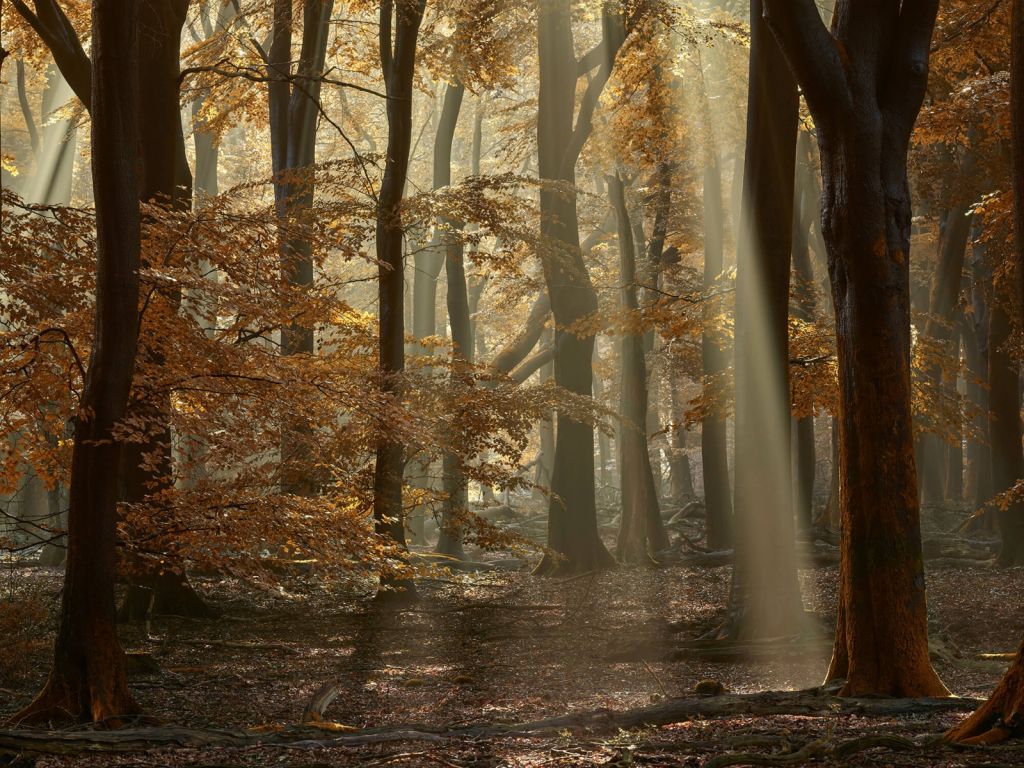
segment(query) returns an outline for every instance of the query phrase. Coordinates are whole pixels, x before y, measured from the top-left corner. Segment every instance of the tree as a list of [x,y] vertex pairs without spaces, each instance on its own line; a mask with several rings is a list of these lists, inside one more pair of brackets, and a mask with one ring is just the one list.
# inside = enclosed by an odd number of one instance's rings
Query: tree
[[[626,35],[625,18],[609,3],[602,4],[602,40],[592,55],[579,60],[575,58],[570,0],[541,0],[538,15],[539,84],[537,129],[539,176],[544,183],[540,192],[542,248],[552,253],[542,253],[542,264],[555,325],[555,383],[572,393],[590,398],[593,390],[592,358],[595,340],[592,331],[573,327],[597,311],[597,298],[580,249],[574,170],[580,153],[593,128],[593,114]],[[561,411],[556,415],[556,436],[548,524],[548,547],[562,559],[546,556],[538,567],[538,573],[578,572],[608,568],[614,562],[598,535],[596,513],[593,427]],[[576,119],[576,84],[579,76],[598,68],[587,84]]]
[[[1015,485],[1024,479],[1024,448],[1022,444],[1020,360],[1011,349],[1014,323],[1019,333],[1024,332],[1024,180],[1024,96],[1020,92],[1024,85],[1024,8],[1019,0],[1014,0],[1011,18],[1011,42],[1010,122],[1013,172],[1012,189],[1013,245],[1005,278],[998,285],[999,295],[990,304],[989,337],[989,364],[990,406],[989,433],[991,444],[992,476],[993,489],[996,494],[1013,494]],[[1002,544],[996,563],[1004,567],[1024,564],[1024,495],[1018,489],[1017,496],[1002,503],[998,515]]]
[[790,469],[790,401],[788,372],[789,298],[796,140],[799,103],[795,79],[762,17],[760,1],[751,2],[751,46],[742,233],[738,251],[735,352],[736,409],[734,565],[728,619],[719,636],[771,638],[794,634],[802,629],[803,611],[797,576]]
[[926,602],[911,414],[909,285],[909,256],[912,210],[906,171],[909,140],[927,85],[930,44],[938,7],[938,0],[914,0],[881,6],[845,0],[837,2],[831,34],[812,0],[764,0],[764,14],[796,76],[817,126],[823,185],[823,227],[836,320],[840,389],[841,544],[840,593],[835,645],[827,679],[846,679],[841,695],[942,696],[948,693],[932,668],[928,652]]
[[[282,276],[291,284],[308,288],[313,285],[314,275],[309,218],[315,192],[314,171],[317,119],[320,109],[321,80],[324,70],[333,0],[308,0],[302,3],[303,21],[301,45],[294,73],[292,69],[292,0],[274,0],[270,49],[267,53],[269,119],[276,209],[281,222]],[[311,496],[318,486],[307,446],[311,426],[293,421],[281,431],[282,487],[283,492]],[[285,356],[315,353],[314,331],[309,321],[293,323],[281,330],[281,354]]]
[[[385,397],[400,398],[400,378],[404,368],[404,296],[403,231],[401,205],[408,169],[412,135],[412,99],[417,40],[426,0],[381,0],[379,16],[379,55],[386,88],[387,102],[388,142],[385,169],[378,196],[376,223],[376,249],[378,262],[379,362],[380,387]],[[404,446],[392,436],[385,433],[380,438],[376,453],[373,492],[373,512],[378,533],[390,538],[399,550],[405,550],[405,530],[402,503],[402,483],[404,463]],[[384,577],[380,597],[396,595],[408,598],[416,596],[414,585],[410,580]]]
[[622,310],[625,314],[621,348],[620,416],[622,420],[618,440],[622,503],[617,555],[620,560],[636,564],[650,561],[650,553],[666,549],[670,543],[661,518],[647,442],[648,393],[647,376],[642,335],[631,327],[636,323],[639,306],[637,294],[637,273],[632,228],[625,197],[625,185],[617,173],[607,179],[610,199],[617,216]]
[[68,522],[68,552],[53,666],[42,692],[13,719],[22,722],[65,717],[114,725],[139,711],[127,687],[123,654],[116,632],[114,603],[117,478],[109,469],[117,466],[123,446],[118,430],[127,410],[137,346],[140,251],[140,222],[134,152],[125,152],[139,141],[139,83],[135,77],[124,75],[139,70],[138,26],[140,5],[134,0],[94,0],[92,25],[91,110],[91,148],[97,236],[95,340],[75,428]]

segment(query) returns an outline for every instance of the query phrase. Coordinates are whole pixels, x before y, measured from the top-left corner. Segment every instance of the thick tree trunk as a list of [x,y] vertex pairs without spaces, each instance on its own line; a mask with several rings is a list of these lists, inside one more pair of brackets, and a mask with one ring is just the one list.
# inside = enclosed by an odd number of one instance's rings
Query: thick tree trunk
[[115,725],[139,711],[126,684],[124,657],[116,632],[114,606],[116,505],[119,493],[112,467],[117,466],[122,444],[113,437],[114,426],[125,416],[137,346],[140,249],[140,226],[138,201],[133,148],[138,143],[139,82],[124,74],[138,71],[138,4],[129,0],[94,0],[92,34],[92,164],[97,236],[97,272],[95,337],[75,431],[72,461],[67,563],[53,667],[43,690],[29,706],[13,717],[16,722],[69,718]]
[[[1020,358],[1015,359],[1010,348],[1014,322],[1019,333],[1024,331],[1024,177],[1024,80],[1024,3],[1020,0],[1014,0],[1012,8],[1011,103],[1011,132],[1012,138],[1014,247],[1012,251],[1012,267],[1000,292],[1001,296],[993,301],[989,337],[989,374],[991,405],[990,437],[992,448],[992,470],[993,490],[997,493],[1005,492],[1024,477],[1024,449],[1022,445],[1020,374]],[[1002,545],[998,558],[998,565],[1005,566],[1024,564],[1024,499],[1019,498],[998,513]],[[1019,704],[1021,687],[1018,683],[1017,694]]]
[[799,101],[796,82],[776,41],[763,21],[760,0],[751,3],[750,76],[744,186],[743,236],[738,253],[735,342],[736,420],[735,453],[735,557],[727,623],[719,634],[731,638],[778,638],[802,631],[803,611],[797,574],[791,485],[788,326],[795,162]]
[[[403,226],[400,207],[408,171],[412,129],[412,102],[417,40],[426,0],[419,0],[396,9],[391,0],[380,0],[380,56],[387,92],[388,144],[384,174],[378,197],[376,236],[376,251],[379,264],[379,360],[380,386],[385,397],[397,400],[401,397],[400,379],[404,370],[404,295]],[[402,492],[404,448],[393,436],[384,433],[378,442],[374,474],[374,518],[378,534],[390,538],[399,554],[406,550]],[[384,574],[378,596],[383,599],[415,597],[413,581]]]
[[[706,307],[701,342],[703,374],[709,380],[720,376],[728,365],[727,354],[723,348],[721,334],[710,328],[722,306],[721,300],[712,296],[716,282],[723,271],[725,222],[722,198],[722,181],[718,157],[712,152],[704,171],[703,182],[704,230],[704,258],[703,275]],[[732,494],[729,476],[726,421],[725,414],[712,413],[701,420],[701,458],[707,531],[706,535],[707,545],[712,550],[726,549],[732,545]]]
[[[622,335],[620,361],[621,369],[620,392],[619,466],[622,506],[616,555],[621,561],[636,564],[650,562],[650,553],[668,548],[669,541],[661,518],[647,444],[646,422],[648,414],[647,376],[642,335],[637,332],[626,332]],[[635,249],[623,182],[617,174],[607,180],[610,199],[618,219],[618,247],[620,260],[621,306],[625,314],[634,314],[639,310]]]
[[834,652],[827,679],[846,679],[840,695],[941,696],[948,693],[934,671],[929,660],[925,587],[911,411],[909,256],[912,211],[907,174],[909,138],[926,90],[929,53],[938,0],[922,0],[879,8],[850,0],[839,0],[831,33],[826,29],[812,0],[764,0],[767,17],[799,80],[818,129],[823,183],[823,224],[836,319],[840,388],[840,444],[842,533],[838,619]]

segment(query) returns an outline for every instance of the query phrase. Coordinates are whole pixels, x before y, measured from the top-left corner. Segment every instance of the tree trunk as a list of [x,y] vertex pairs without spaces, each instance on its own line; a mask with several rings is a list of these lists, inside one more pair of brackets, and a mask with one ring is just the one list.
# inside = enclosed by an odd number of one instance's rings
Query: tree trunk
[[[413,82],[418,35],[426,0],[417,0],[396,10],[391,0],[381,0],[379,26],[381,63],[387,92],[388,145],[384,173],[378,197],[376,232],[376,252],[379,265],[379,360],[380,386],[385,398],[397,400],[401,397],[400,379],[404,370],[404,301],[403,229],[401,203],[408,170],[411,145]],[[391,539],[399,556],[406,551],[404,518],[402,504],[402,487],[404,448],[393,436],[385,433],[379,438],[374,471],[374,516],[377,534]],[[384,573],[378,597],[383,599],[415,597],[415,586],[411,580]]]
[[799,101],[796,82],[776,41],[763,21],[760,0],[751,3],[750,77],[744,184],[743,236],[738,253],[735,334],[736,423],[735,446],[735,558],[727,621],[720,634],[730,638],[775,638],[802,631],[803,611],[797,574],[791,486],[790,408],[788,334],[795,162]]
[[[965,254],[971,230],[973,216],[967,203],[949,208],[943,223],[940,241],[939,257],[930,302],[930,312],[925,333],[938,344],[948,345],[953,339],[956,303],[960,293]],[[922,504],[940,504],[944,499],[945,476],[944,444],[941,436],[933,432],[926,432],[922,437]],[[949,389],[951,384],[947,376],[944,384],[941,366],[930,366],[927,375],[932,387],[937,390],[941,387]]]
[[795,72],[817,126],[823,181],[823,225],[836,318],[840,389],[840,447],[842,527],[839,604],[835,647],[827,679],[847,679],[839,694],[846,696],[880,695],[906,697],[948,695],[929,660],[925,588],[911,414],[909,256],[912,211],[907,174],[909,138],[926,90],[930,46],[938,0],[920,0],[878,7],[849,0],[838,0],[832,31],[827,31],[812,0],[764,0],[765,13]]
[[[592,116],[601,90],[607,81],[615,55],[625,35],[620,20],[605,18],[602,25],[607,49],[607,57],[587,86],[575,131],[573,125],[578,67],[574,54],[570,0],[546,0],[540,4],[538,22],[539,83],[538,126],[539,175],[542,180],[566,182],[560,189],[542,185],[540,194],[542,249],[541,259],[556,327],[555,383],[576,395],[592,397],[592,371],[593,333],[577,334],[570,327],[597,311],[597,299],[580,248],[575,187],[575,166],[579,153],[592,130]],[[593,427],[559,411],[556,417],[556,440],[548,523],[548,549],[555,554],[545,555],[536,571],[542,574],[585,572],[610,567],[614,562],[598,535],[596,512]]]
[[[453,366],[457,372],[459,365],[472,365],[474,357],[468,290],[464,262],[463,243],[456,237],[445,237],[445,257],[447,288],[447,306],[453,346]],[[437,551],[450,556],[464,558],[462,535],[459,519],[468,507],[468,497],[465,477],[460,458],[448,449],[443,456],[443,480],[446,497],[443,508]],[[445,131],[448,167],[440,174],[435,153],[434,187],[440,180],[449,186],[451,175],[450,164],[452,140],[464,92],[464,86],[461,82],[447,86],[445,103],[438,129],[438,140],[434,147],[441,143],[441,130]],[[444,222],[450,226],[461,228],[463,222]]]
[[[991,273],[987,266],[984,252],[985,246],[980,240],[981,228],[976,224],[972,249],[971,272],[972,309],[969,323],[965,321],[964,342],[966,361],[969,374],[968,393],[976,408],[974,428],[978,437],[968,444],[968,474],[966,494],[976,509],[981,510],[992,496],[991,449],[988,432],[989,395],[988,378],[989,355],[988,346],[988,330],[989,320],[988,295],[991,291]],[[983,519],[991,526],[995,516],[986,514]]]
[[[1014,247],[1011,253],[1012,264],[1000,297],[993,301],[989,340],[989,378],[991,389],[991,410],[990,435],[992,447],[992,472],[993,488],[996,493],[1005,492],[1024,477],[1024,453],[1020,412],[1020,361],[1013,359],[1011,345],[1012,323],[1016,322],[1018,332],[1024,332],[1024,96],[1021,92],[1024,87],[1024,1],[1014,0],[1012,8],[1011,103],[1011,134],[1012,138]],[[1024,565],[1024,500],[1019,497],[1013,503],[999,510],[999,521],[1002,544],[998,559],[999,566]],[[1017,682],[1017,703],[1020,703],[1022,686]]]
[[[1011,665],[987,701],[969,717],[946,733],[945,738],[950,741],[972,745],[990,745],[998,743],[1020,734],[1024,725],[1024,642],[1023,640]],[[1024,34],[1018,26],[1016,34]],[[1014,11],[1019,12],[1015,4]]]
[[122,444],[113,437],[115,426],[125,416],[134,367],[137,341],[140,250],[140,224],[134,151],[139,139],[139,82],[124,75],[139,70],[138,4],[129,0],[94,0],[91,45],[93,50],[91,144],[97,239],[96,317],[94,342],[75,428],[70,496],[67,563],[53,666],[43,690],[31,704],[13,717],[15,722],[70,718],[115,726],[139,710],[127,688],[123,655],[116,632],[114,602],[117,483],[111,468],[117,466]]
[[[660,514],[648,449],[646,423],[648,412],[647,376],[642,333],[625,331],[622,336],[620,360],[621,370],[620,396],[619,465],[622,506],[616,555],[621,561],[636,564],[650,562],[649,553],[669,548],[669,542]],[[638,311],[636,253],[623,182],[617,174],[607,180],[610,199],[618,219],[618,246],[620,262],[621,306],[625,315],[635,315]],[[627,316],[624,321],[630,325],[634,320]]]
[[[728,364],[720,333],[710,327],[722,307],[721,299],[711,297],[717,281],[723,270],[725,221],[722,200],[721,172],[717,155],[712,152],[704,171],[703,184],[704,230],[704,260],[703,275],[706,306],[701,342],[703,374],[707,380],[721,376]],[[701,420],[701,456],[707,531],[706,538],[708,548],[715,550],[728,549],[732,543],[732,497],[728,465],[726,418],[724,414],[712,413]]]
[[[301,290],[313,288],[314,270],[309,218],[315,194],[314,166],[317,123],[321,85],[319,76],[323,74],[333,0],[312,0],[303,4],[302,40],[294,75],[292,71],[292,4],[287,0],[274,0],[273,24],[267,69],[273,79],[268,83],[269,119],[276,210],[281,227],[281,273],[285,282]],[[292,415],[282,420],[280,479],[282,493],[303,496],[312,496],[323,482],[311,471],[313,426]],[[312,355],[315,350],[314,328],[307,322],[295,322],[281,329],[281,356]]]
[[[798,319],[806,323],[813,322],[816,306],[814,273],[810,251],[811,229],[814,220],[820,217],[820,195],[813,195],[813,182],[808,178],[813,172],[807,161],[810,151],[810,135],[802,131],[798,136],[796,185],[794,202],[793,253],[794,304],[790,311]],[[795,466],[793,490],[797,525],[803,530],[810,529],[813,519],[813,500],[816,466],[814,414],[812,413],[795,420],[794,458]]]
[[[989,336],[989,378],[990,390],[989,432],[991,447],[991,472],[993,493],[1000,494],[1009,491],[1024,474],[1024,460],[1022,456],[1020,408],[1020,365],[1011,352],[1012,322],[1009,315],[1014,302],[1011,285],[997,283],[997,290],[1003,288],[1002,295],[995,295],[990,305]],[[1024,501],[1016,498],[1013,503],[999,508],[997,513],[1001,542],[997,563],[1001,568],[1024,564]]]

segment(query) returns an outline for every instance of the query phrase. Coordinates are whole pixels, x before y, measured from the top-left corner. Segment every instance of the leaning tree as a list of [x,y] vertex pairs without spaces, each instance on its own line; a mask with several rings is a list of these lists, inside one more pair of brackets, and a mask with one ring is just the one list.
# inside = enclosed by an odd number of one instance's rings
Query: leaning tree
[[907,173],[907,154],[911,133],[926,92],[931,41],[939,0],[908,0],[884,3],[842,0],[836,4],[831,31],[825,26],[814,0],[764,0],[764,18],[773,30],[797,78],[817,128],[823,186],[823,227],[836,320],[840,391],[839,405],[842,531],[839,606],[834,652],[827,679],[846,679],[841,695],[939,696],[949,694],[932,667],[928,652],[926,601],[911,413],[909,262],[912,209]]

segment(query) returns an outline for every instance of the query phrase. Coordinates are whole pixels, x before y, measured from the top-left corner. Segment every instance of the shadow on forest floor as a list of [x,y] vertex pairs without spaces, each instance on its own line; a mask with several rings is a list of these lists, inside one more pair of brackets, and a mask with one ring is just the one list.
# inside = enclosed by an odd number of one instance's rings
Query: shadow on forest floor
[[[131,686],[146,711],[168,723],[195,728],[273,729],[296,723],[316,691],[333,682],[340,692],[323,714],[337,729],[383,727],[414,723],[436,727],[523,722],[600,708],[622,710],[691,695],[699,680],[715,680],[732,693],[808,688],[822,680],[830,649],[827,642],[803,644],[778,657],[678,653],[678,646],[714,624],[726,599],[730,568],[673,567],[656,570],[627,569],[564,580],[534,578],[526,572],[490,572],[421,582],[422,599],[408,610],[388,611],[319,589],[288,597],[258,594],[231,581],[198,581],[198,585],[226,614],[213,622],[157,616],[149,627],[123,627],[125,648],[151,656],[159,669],[132,675]],[[307,750],[266,746],[163,750],[138,755],[38,758],[37,766],[180,765],[409,765],[488,766],[507,765],[754,764],[724,760],[723,754],[756,752],[762,764],[799,764],[812,759],[838,765],[910,764],[918,765],[1024,764],[1024,747],[968,754],[882,738],[831,751],[848,740],[881,733],[920,738],[947,728],[962,715],[948,712],[896,717],[779,715],[708,718],[626,733],[534,735]],[[983,659],[983,654],[1010,651],[1024,631],[1024,569],[997,572],[984,567],[931,568],[928,583],[936,668],[951,689],[961,695],[985,697],[1006,668],[1006,659]],[[11,713],[39,687],[48,668],[48,636],[25,653],[18,675],[0,680],[0,716]],[[818,565],[802,572],[805,607],[827,627],[835,611],[837,568]],[[21,568],[15,578],[53,594],[59,589],[59,573],[53,569]]]

